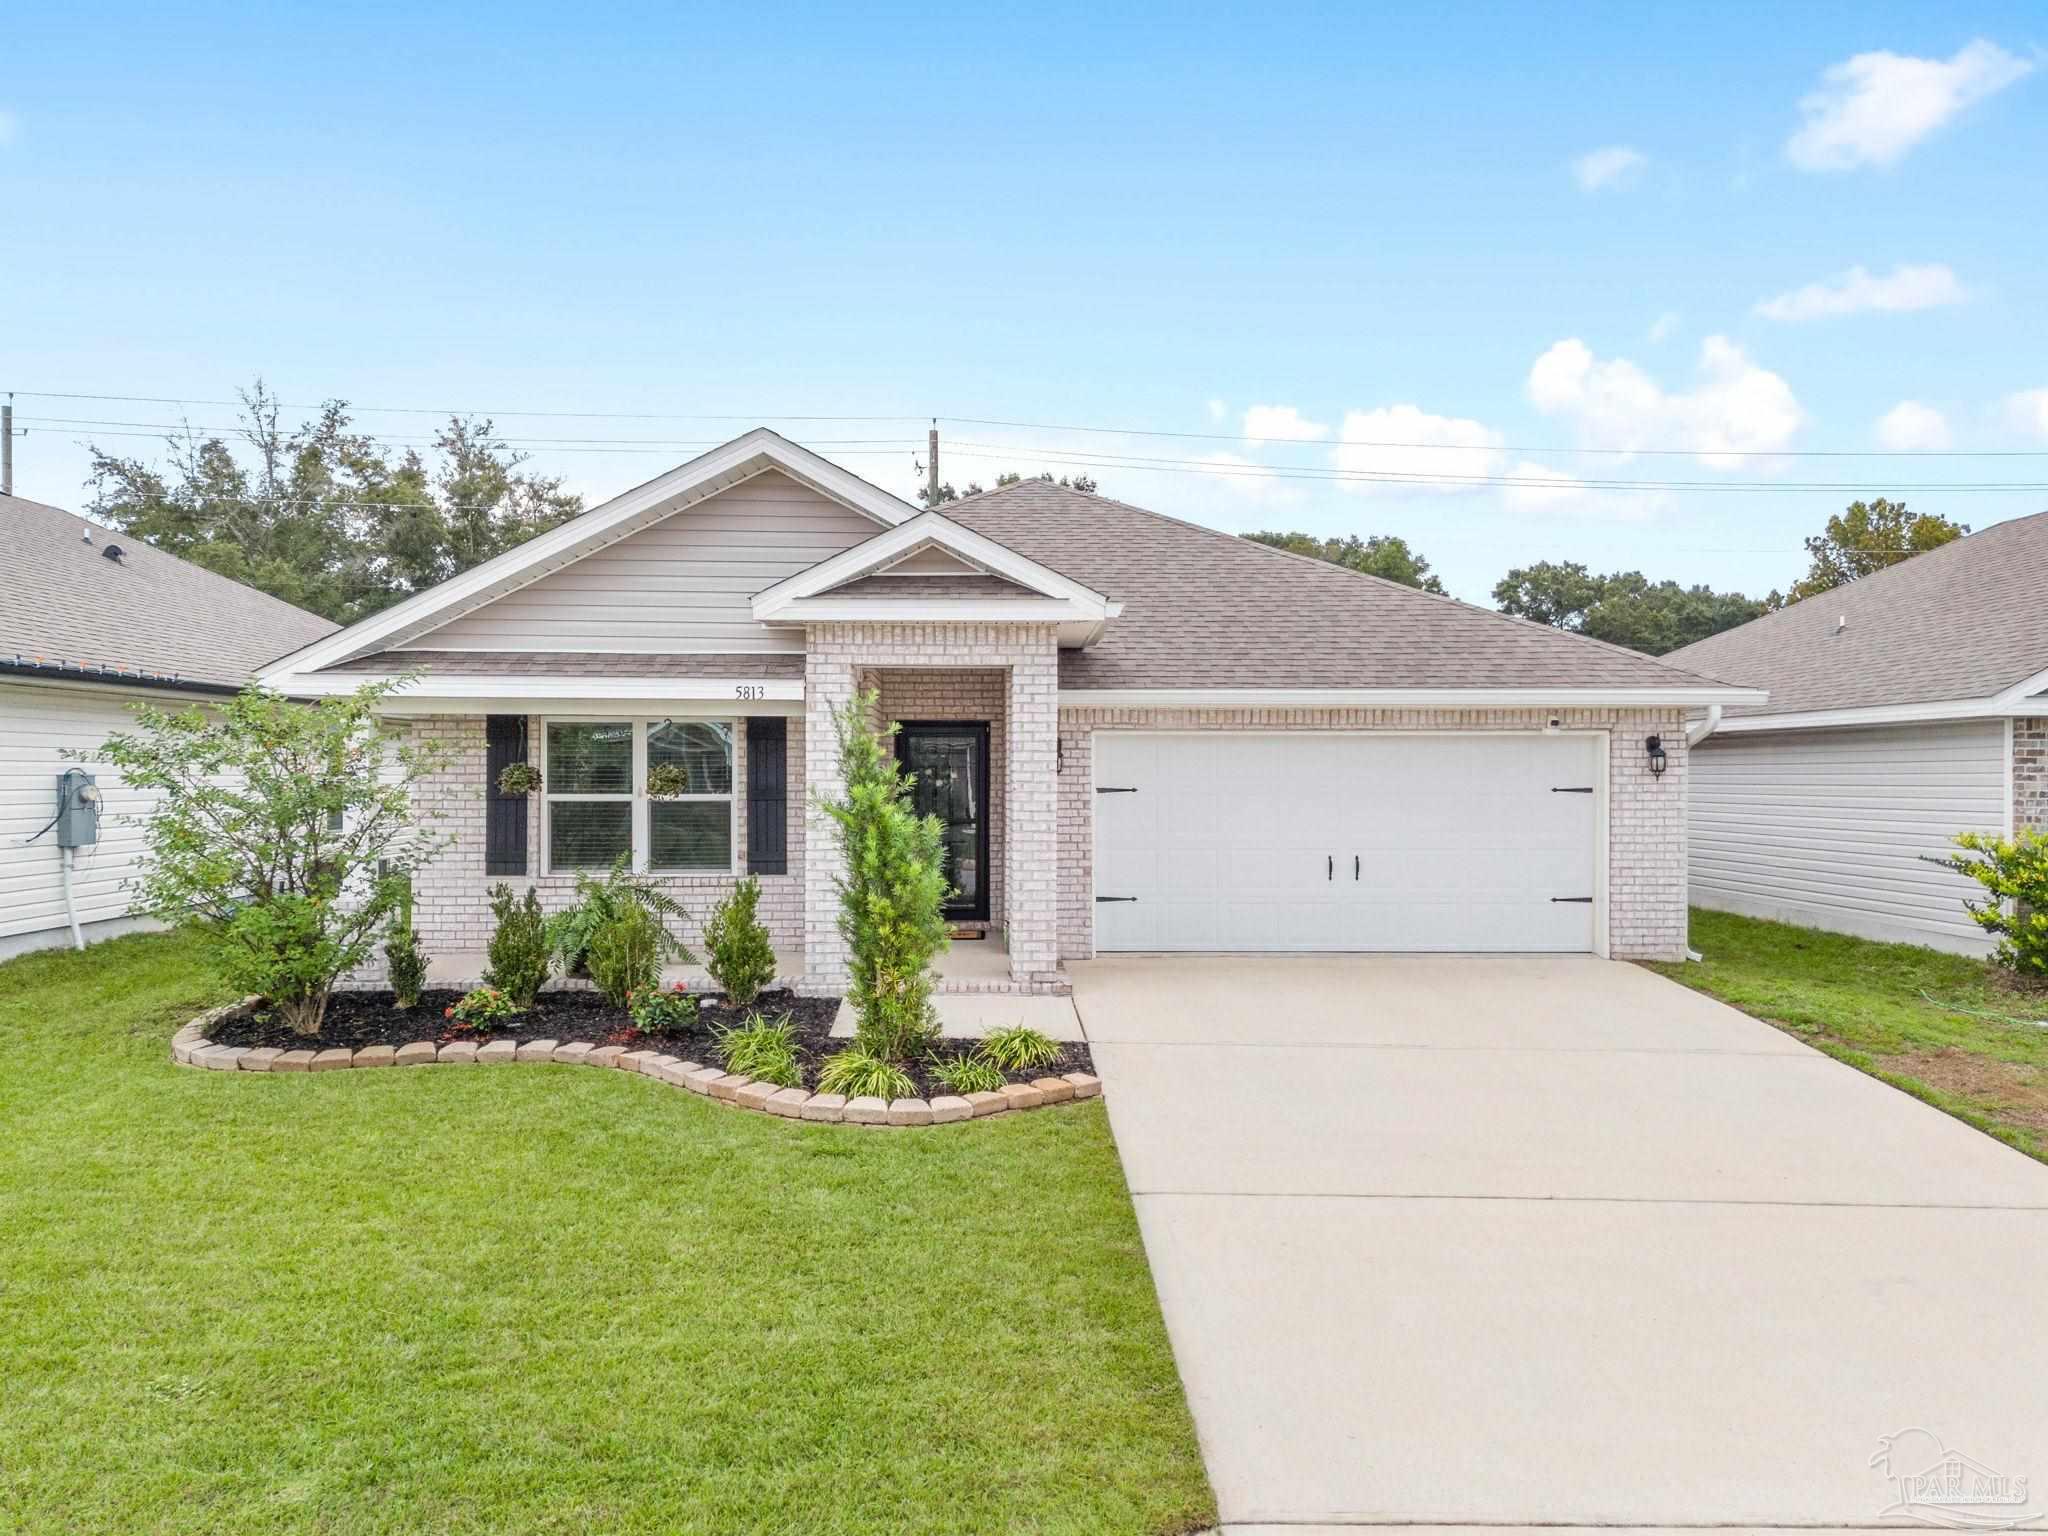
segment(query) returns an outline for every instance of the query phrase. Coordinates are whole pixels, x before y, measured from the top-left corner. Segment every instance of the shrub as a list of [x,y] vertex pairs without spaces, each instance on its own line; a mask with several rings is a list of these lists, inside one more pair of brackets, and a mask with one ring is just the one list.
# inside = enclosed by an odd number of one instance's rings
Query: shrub
[[658,920],[643,907],[628,903],[592,934],[586,954],[588,973],[602,995],[614,1006],[625,1008],[634,993],[659,989],[663,930]]
[[335,980],[370,959],[412,873],[432,859],[444,844],[412,819],[412,787],[442,760],[439,747],[386,736],[375,711],[381,698],[410,679],[365,684],[346,697],[302,704],[252,686],[233,697],[173,714],[146,705],[135,708],[136,730],[112,736],[92,755],[115,769],[130,788],[152,792],[153,807],[142,823],[146,849],[135,888],[140,912],[200,930],[218,968],[237,990],[265,994],[294,1031],[317,1035]]
[[495,1027],[518,1016],[521,1011],[505,993],[494,987],[486,986],[472,990],[454,1005],[444,1011],[444,1017],[457,1025],[483,1035],[495,1033]]
[[418,1006],[427,971],[428,958],[419,947],[418,937],[409,920],[409,912],[402,912],[394,921],[384,948],[395,1003],[398,1008],[409,1010]]
[[603,878],[577,874],[575,904],[547,919],[548,950],[568,975],[587,969],[587,950],[596,931],[630,907],[638,907],[655,919],[661,960],[692,962],[690,951],[665,927],[666,921],[688,922],[687,911],[676,899],[648,878],[630,873],[627,856],[622,854]]
[[848,1097],[870,1096],[891,1099],[916,1096],[916,1085],[906,1072],[896,1064],[856,1045],[840,1051],[826,1059],[818,1075],[818,1092],[842,1094]]
[[934,1059],[929,1068],[932,1078],[951,1093],[961,1095],[977,1092],[993,1092],[1001,1089],[1006,1080],[1003,1072],[988,1061],[966,1054],[958,1054],[942,1059]]
[[679,981],[666,990],[656,986],[632,991],[627,998],[627,1007],[636,1028],[647,1034],[675,1034],[684,1032],[696,1023],[698,1018],[698,1000],[688,993],[685,984]]
[[760,891],[758,879],[748,875],[714,909],[703,930],[707,969],[735,1007],[751,1007],[763,988],[775,978],[776,959],[768,933],[756,916]]
[[977,1054],[985,1061],[1004,1072],[1021,1071],[1053,1065],[1062,1053],[1062,1047],[1040,1031],[1024,1026],[1012,1026],[991,1031],[980,1044]]
[[1971,832],[1959,833],[1952,842],[1961,851],[1941,863],[1978,882],[1989,895],[1985,900],[1965,899],[1968,914],[1983,929],[1997,938],[1996,959],[2017,974],[2032,978],[2048,978],[2048,833],[2024,828],[2011,838]]
[[528,887],[522,900],[502,882],[491,889],[491,906],[497,923],[487,951],[487,965],[482,977],[486,984],[503,990],[518,1009],[530,1008],[548,974],[549,956],[545,933],[545,921],[535,889]]
[[785,1014],[772,1022],[754,1014],[740,1025],[720,1030],[716,1047],[727,1071],[787,1087],[799,1085],[801,1076],[795,1037],[789,1015]]
[[820,805],[834,823],[844,867],[837,881],[841,906],[838,927],[849,948],[851,978],[848,999],[856,1014],[856,1041],[867,1055],[898,1062],[923,1053],[938,1031],[931,1003],[931,961],[948,944],[942,908],[948,890],[941,849],[942,827],[937,817],[917,817],[910,808],[910,780],[886,749],[894,731],[872,732],[866,722],[877,701],[872,691],[862,693],[834,715],[845,786],[844,797]]

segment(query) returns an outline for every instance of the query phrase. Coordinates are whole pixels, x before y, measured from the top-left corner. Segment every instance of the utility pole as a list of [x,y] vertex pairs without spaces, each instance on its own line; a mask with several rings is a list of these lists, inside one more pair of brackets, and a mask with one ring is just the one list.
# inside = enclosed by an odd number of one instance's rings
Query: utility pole
[[13,395],[11,391],[4,405],[0,405],[0,495],[13,495]]
[[935,417],[928,434],[928,486],[927,507],[934,509],[939,505],[939,434]]

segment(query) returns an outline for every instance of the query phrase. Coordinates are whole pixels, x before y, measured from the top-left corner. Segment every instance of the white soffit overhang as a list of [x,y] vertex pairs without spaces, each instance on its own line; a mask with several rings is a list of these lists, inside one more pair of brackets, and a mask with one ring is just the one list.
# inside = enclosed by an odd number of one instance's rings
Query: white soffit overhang
[[919,510],[767,428],[756,428],[513,549],[406,601],[279,659],[257,675],[262,684],[300,693],[305,675],[373,650],[399,646],[711,496],[774,469],[890,529],[920,516]]

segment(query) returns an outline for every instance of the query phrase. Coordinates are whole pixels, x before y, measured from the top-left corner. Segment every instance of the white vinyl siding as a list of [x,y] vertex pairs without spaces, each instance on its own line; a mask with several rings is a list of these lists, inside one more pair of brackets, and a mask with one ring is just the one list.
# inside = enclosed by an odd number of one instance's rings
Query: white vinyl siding
[[1986,953],[1990,946],[1962,909],[1962,897],[1978,893],[1975,884],[1926,861],[1943,854],[1953,833],[1967,829],[2002,833],[2008,828],[2007,722],[1992,720],[1847,730],[1717,734],[1691,754],[1690,887],[1693,904],[1880,939],[1913,942],[1966,953]]
[[766,629],[751,618],[752,595],[883,531],[877,523],[774,470],[749,479],[411,641],[408,648],[451,650],[609,651],[654,653],[802,651],[801,629]]
[[[102,762],[64,758],[65,749],[92,752],[111,734],[134,727],[125,706],[144,696],[114,688],[48,686],[29,682],[0,682],[0,940],[61,929],[66,925],[59,850],[54,829],[28,842],[56,813],[56,777],[67,768],[80,767],[94,774],[103,797],[98,844],[78,851],[73,883],[81,925],[125,917],[131,903],[122,881],[137,871],[145,830],[124,818],[146,813],[156,797],[126,787]],[[153,702],[177,710],[193,699],[160,694]]]

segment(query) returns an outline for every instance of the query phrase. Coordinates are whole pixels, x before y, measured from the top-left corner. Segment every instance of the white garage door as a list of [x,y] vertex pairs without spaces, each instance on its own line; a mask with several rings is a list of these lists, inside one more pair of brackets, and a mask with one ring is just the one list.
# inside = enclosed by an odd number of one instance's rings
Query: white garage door
[[1594,949],[1598,916],[1597,852],[1604,799],[1604,737],[1565,735],[1099,733],[1094,736],[1096,946],[1103,951],[1582,951]]

